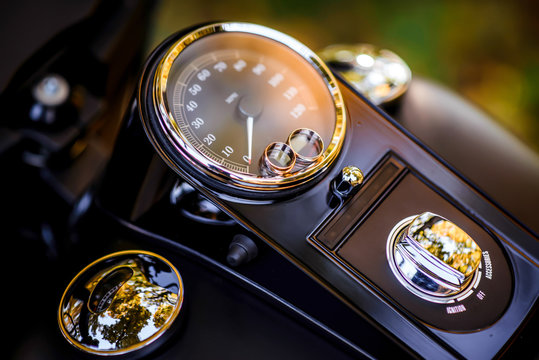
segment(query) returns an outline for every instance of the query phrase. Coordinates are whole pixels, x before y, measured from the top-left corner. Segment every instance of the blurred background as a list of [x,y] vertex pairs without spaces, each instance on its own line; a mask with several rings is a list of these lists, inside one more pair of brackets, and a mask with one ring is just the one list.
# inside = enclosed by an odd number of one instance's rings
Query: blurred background
[[[478,105],[502,125],[539,153],[539,22],[537,18],[539,2],[532,0],[507,1],[495,0],[485,1],[449,0],[438,1],[310,0],[202,0],[196,1],[162,0],[156,3],[150,34],[146,47],[148,51],[173,32],[196,23],[217,20],[249,21],[272,27],[295,37],[316,51],[330,44],[366,42],[395,51],[408,63],[414,75],[428,78],[446,86]],[[81,18],[91,10],[94,1],[49,0],[40,2],[33,0],[4,1],[0,5],[0,52],[2,56],[0,80],[3,88],[18,65],[50,37]]]
[[395,51],[408,63],[414,75],[430,78],[450,88],[475,103],[530,146],[539,152],[539,20],[539,2],[531,0],[517,1],[484,1],[450,0],[439,1],[357,0],[260,0],[256,1],[242,0],[227,1],[211,0],[185,2],[176,0],[163,0],[156,9],[149,46],[152,47],[172,32],[189,24],[211,20],[238,20],[260,23],[292,35],[316,51],[330,44],[366,42]]

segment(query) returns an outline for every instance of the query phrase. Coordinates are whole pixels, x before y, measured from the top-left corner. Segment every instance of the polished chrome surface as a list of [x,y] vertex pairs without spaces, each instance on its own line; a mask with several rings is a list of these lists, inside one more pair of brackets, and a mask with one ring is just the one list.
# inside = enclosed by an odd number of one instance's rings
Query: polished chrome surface
[[[171,143],[182,157],[205,174],[224,183],[232,186],[250,190],[268,190],[285,189],[306,183],[327,169],[333,162],[339,153],[343,143],[346,127],[346,116],[341,93],[331,72],[317,55],[298,41],[278,31],[254,24],[232,22],[211,24],[200,28],[184,36],[170,47],[158,66],[155,76],[155,84],[153,92],[155,111],[160,117],[160,125]],[[237,33],[252,36],[255,42],[259,39],[271,40],[288,51],[291,58],[298,56],[302,58],[303,66],[312,68],[323,85],[323,90],[331,101],[331,112],[334,116],[333,132],[326,147],[319,160],[294,172],[287,172],[285,176],[260,176],[235,170],[225,164],[216,161],[196,148],[180,129],[168,102],[167,83],[171,74],[171,69],[182,52],[191,45],[214,34]],[[246,126],[250,134],[250,118],[252,123],[256,118],[247,110]],[[161,154],[173,168],[178,167],[167,154]],[[284,141],[287,139],[276,139],[273,141]],[[240,108],[240,113],[246,113]]]
[[289,136],[287,142],[295,152],[297,163],[303,165],[308,165],[318,160],[322,155],[324,150],[324,146],[322,138],[316,131],[305,128],[301,128],[293,131]]
[[[140,251],[124,251],[107,256],[94,262],[81,271],[68,286],[62,298],[58,314],[58,320],[61,332],[68,342],[83,352],[98,355],[116,355],[128,353],[144,348],[163,335],[177,318],[183,302],[183,287],[181,277],[173,265],[159,255]],[[166,278],[166,285],[162,282]]]
[[362,171],[358,167],[354,166],[345,166],[332,181],[330,186],[332,191],[339,197],[345,197],[351,194],[352,190],[362,184],[364,180],[364,176]]
[[440,216],[429,212],[404,219],[395,226],[391,232],[388,239],[387,253],[390,267],[397,278],[408,289],[424,299],[435,302],[443,302],[450,301],[456,296],[466,291],[474,278],[481,261],[481,250],[474,240],[455,224]]
[[364,177],[362,171],[358,168],[354,166],[347,166],[342,169],[342,180],[346,182],[352,186],[353,187],[357,186],[363,183]]
[[263,170],[267,170],[269,176],[280,175],[288,173],[293,169],[296,162],[296,155],[292,148],[287,144],[279,142],[275,142],[268,145],[265,150],[263,156],[262,162]]
[[379,105],[390,102],[399,97],[406,92],[412,77],[411,71],[407,64],[397,55],[392,51],[385,49],[381,49],[369,44],[357,44],[353,45],[333,45],[326,48],[319,52],[322,59],[337,71],[359,91],[375,104]]

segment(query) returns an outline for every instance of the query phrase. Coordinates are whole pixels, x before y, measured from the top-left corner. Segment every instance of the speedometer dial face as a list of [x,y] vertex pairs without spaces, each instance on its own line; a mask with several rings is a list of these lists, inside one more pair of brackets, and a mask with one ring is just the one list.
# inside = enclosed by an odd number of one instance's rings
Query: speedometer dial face
[[[263,190],[294,186],[308,181],[331,164],[341,147],[345,129],[345,117],[340,93],[329,71],[310,50],[284,34],[257,25],[237,23],[225,23],[207,26],[184,36],[168,50],[156,72],[155,98],[162,128],[181,156],[203,173],[233,186],[254,190]],[[284,143],[288,153],[275,153],[275,143]],[[287,162],[286,166],[271,166],[285,158]]]

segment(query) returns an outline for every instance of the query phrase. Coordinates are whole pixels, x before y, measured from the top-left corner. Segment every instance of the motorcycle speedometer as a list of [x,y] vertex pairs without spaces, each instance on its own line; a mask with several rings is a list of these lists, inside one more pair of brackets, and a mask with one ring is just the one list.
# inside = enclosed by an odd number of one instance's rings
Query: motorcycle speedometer
[[[342,147],[346,126],[346,117],[341,95],[333,76],[316,54],[294,39],[277,31],[262,26],[245,23],[217,23],[198,28],[180,37],[165,49],[164,53],[148,78],[153,82],[141,96],[152,98],[146,112],[154,116],[142,116],[145,127],[158,151],[171,167],[181,174],[186,170],[204,182],[206,177],[230,189],[238,189],[246,193],[261,193],[293,188],[313,180],[331,165]],[[148,99],[140,99],[141,103],[148,104]]]

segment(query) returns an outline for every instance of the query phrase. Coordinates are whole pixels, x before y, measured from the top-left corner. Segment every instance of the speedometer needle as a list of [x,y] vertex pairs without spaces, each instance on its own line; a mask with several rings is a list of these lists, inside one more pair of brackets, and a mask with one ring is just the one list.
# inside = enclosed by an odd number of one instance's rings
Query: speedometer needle
[[252,153],[252,145],[253,129],[253,125],[254,119],[252,116],[248,116],[246,121],[247,127],[247,137],[248,149],[248,153],[249,165],[251,165]]
[[251,165],[252,159],[253,137],[253,126],[255,118],[259,117],[263,109],[263,105],[257,96],[247,95],[241,98],[238,103],[238,109],[241,117],[246,119],[247,134],[248,156],[247,154],[249,166]]

